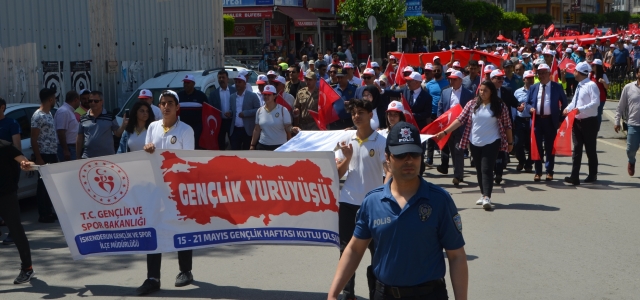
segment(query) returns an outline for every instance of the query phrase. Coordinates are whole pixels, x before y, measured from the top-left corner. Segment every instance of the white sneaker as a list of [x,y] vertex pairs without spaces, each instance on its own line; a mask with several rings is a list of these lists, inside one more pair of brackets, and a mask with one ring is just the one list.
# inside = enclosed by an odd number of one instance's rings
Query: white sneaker
[[482,197],[476,201],[476,205],[482,205],[484,201],[484,196],[480,196]]
[[485,210],[491,210],[492,207],[490,198],[489,197],[485,197],[483,200],[482,205]]

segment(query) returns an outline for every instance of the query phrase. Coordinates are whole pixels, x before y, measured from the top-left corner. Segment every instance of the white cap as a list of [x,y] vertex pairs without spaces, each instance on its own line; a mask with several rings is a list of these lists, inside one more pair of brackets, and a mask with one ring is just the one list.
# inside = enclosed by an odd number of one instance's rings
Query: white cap
[[[171,90],[167,90],[163,92],[168,93],[169,93],[173,95],[178,103],[179,103],[179,97],[177,93],[175,91]],[[162,97],[162,93],[159,97],[159,102]]]
[[403,72],[414,72],[414,69],[410,66],[406,66],[403,70]]
[[404,107],[401,101],[391,101],[386,111],[388,112],[391,111],[404,112]]
[[241,80],[245,82],[247,81],[245,76],[239,73],[238,74],[234,79],[239,80]]
[[571,48],[568,48],[564,51],[567,53],[572,53],[573,52]]
[[537,47],[536,50],[536,52],[542,52],[542,48],[541,47]]
[[493,78],[497,76],[502,76],[506,75],[501,71],[503,70],[497,69],[493,71],[492,71],[490,75],[490,78]]
[[410,75],[405,77],[406,80],[409,80],[422,81],[422,77],[419,73],[415,72],[412,72]]
[[239,75],[241,75],[246,77],[249,73],[247,70],[240,70],[239,73]]
[[438,56],[434,56],[433,58],[433,62],[436,62],[434,61],[441,58]]
[[586,75],[587,74],[591,72],[591,68],[589,64],[586,62],[581,62],[577,64],[575,70]]
[[88,89],[83,89],[77,94],[81,95],[90,93],[92,92]]
[[546,49],[543,51],[543,55],[553,55],[551,56],[555,55],[555,51],[554,50]]
[[276,88],[272,85],[266,85],[263,90],[262,93],[263,94],[275,94],[277,93]]
[[455,71],[452,71],[450,75],[447,77],[452,79],[456,78],[460,78],[460,79],[464,78],[464,77],[463,73],[457,70],[453,70]]
[[375,71],[371,68],[367,68],[363,71],[363,75],[375,75]]
[[638,42],[638,40],[633,40],[631,41],[633,44],[637,44]]
[[524,72],[523,76],[524,78],[528,78],[535,77],[535,72],[534,74],[533,70],[528,70]]
[[183,83],[184,81],[188,81],[195,82],[195,79],[193,75],[189,74],[188,74],[182,79]]
[[493,52],[493,55],[499,56],[500,54],[500,53],[496,51],[497,52]]
[[584,48],[582,47],[578,47],[576,51],[584,51]]
[[424,70],[433,70],[433,65],[431,63],[427,63],[426,65],[425,63]]
[[278,75],[275,71],[271,70],[267,72],[267,76],[272,75],[278,76]]
[[277,76],[274,80],[274,82],[276,82],[284,84],[286,83],[286,79],[282,76]]
[[500,46],[495,49],[499,51],[504,49],[503,48],[503,47]]
[[350,69],[348,68],[354,69],[354,67],[352,63],[348,63],[348,62],[344,64],[343,68],[346,69]]
[[577,44],[573,44],[572,47],[574,49],[576,49],[580,46]]
[[610,44],[610,48],[615,48],[616,47],[615,44]]
[[523,58],[528,58],[532,55],[529,53],[522,53],[522,58],[525,59]]
[[461,67],[461,65],[459,61],[455,61],[452,65],[452,67]]
[[147,89],[142,89],[139,94],[138,98],[152,98],[152,96],[153,96],[151,91]]
[[380,67],[378,63],[376,62],[372,62],[371,64],[371,68],[378,68]]
[[545,63],[543,63],[539,65],[537,69],[538,70],[550,70],[550,67]]
[[514,48],[514,50],[513,48],[511,52],[518,52],[518,49]]
[[264,84],[268,83],[268,78],[267,76],[262,74],[263,75],[259,75],[257,79],[256,84]]
[[594,65],[598,65],[602,66],[603,64],[602,60],[600,59],[594,59],[592,63],[590,64]]
[[489,64],[484,67],[484,71],[485,75],[486,73],[490,73],[496,69],[494,65]]
[[396,60],[396,57],[394,55],[390,55],[389,59],[393,59]]

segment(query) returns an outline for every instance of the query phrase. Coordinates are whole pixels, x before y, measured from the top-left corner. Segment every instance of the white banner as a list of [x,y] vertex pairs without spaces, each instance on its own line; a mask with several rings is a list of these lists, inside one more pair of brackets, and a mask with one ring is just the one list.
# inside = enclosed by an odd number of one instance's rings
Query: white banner
[[[337,147],[338,142],[352,137],[357,132],[354,130],[330,130],[326,131],[302,131],[274,151],[285,152],[316,151],[334,151]],[[421,134],[421,141],[425,142],[430,138],[434,135],[429,135]],[[380,130],[379,133],[386,138],[387,134],[387,130]]]
[[338,206],[339,184],[334,156],[332,152],[311,152],[283,153],[260,151],[203,151],[169,150],[149,154],[143,151],[41,166],[40,170],[58,216],[73,259],[102,255],[157,253],[242,243],[288,243],[339,246],[338,231]]

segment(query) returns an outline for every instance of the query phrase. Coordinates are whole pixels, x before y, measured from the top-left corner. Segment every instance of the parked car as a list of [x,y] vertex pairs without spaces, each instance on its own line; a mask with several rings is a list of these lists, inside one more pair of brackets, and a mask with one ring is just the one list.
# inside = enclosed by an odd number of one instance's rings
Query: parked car
[[[195,79],[195,89],[203,91],[208,97],[212,90],[218,87],[217,75],[222,68],[200,71],[178,70],[171,70],[158,73],[138,87],[138,88],[130,97],[120,109],[116,117],[120,125],[126,109],[131,109],[138,99],[138,95],[142,89],[147,89],[151,91],[153,95],[153,104],[158,105],[159,101],[159,97],[162,91],[169,89],[179,92],[183,90],[183,84],[182,79],[187,75],[193,75]],[[254,71],[245,68],[232,66],[224,68],[229,74],[229,84],[233,85],[233,80],[237,75],[239,71],[245,70],[249,72],[250,76],[247,82],[251,85],[253,93],[259,91],[256,83],[258,74]]]
[[[17,121],[21,128],[21,145],[23,154],[29,159],[33,161],[34,160],[30,137],[31,127],[31,118],[40,105],[39,104],[25,103],[9,103],[6,108],[5,115],[7,117]],[[37,173],[33,171],[26,172],[21,170],[18,193],[18,199],[22,199],[34,196],[36,195],[37,181]],[[52,115],[56,113],[56,108],[51,110]]]

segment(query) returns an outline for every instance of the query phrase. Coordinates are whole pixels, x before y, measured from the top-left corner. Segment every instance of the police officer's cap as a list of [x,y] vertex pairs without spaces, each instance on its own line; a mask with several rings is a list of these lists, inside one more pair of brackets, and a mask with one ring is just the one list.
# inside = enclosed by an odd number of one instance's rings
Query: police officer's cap
[[405,122],[399,122],[392,127],[387,137],[386,144],[391,154],[396,155],[400,155],[406,153],[422,153],[423,151],[421,144],[420,133],[418,129],[412,124]]

